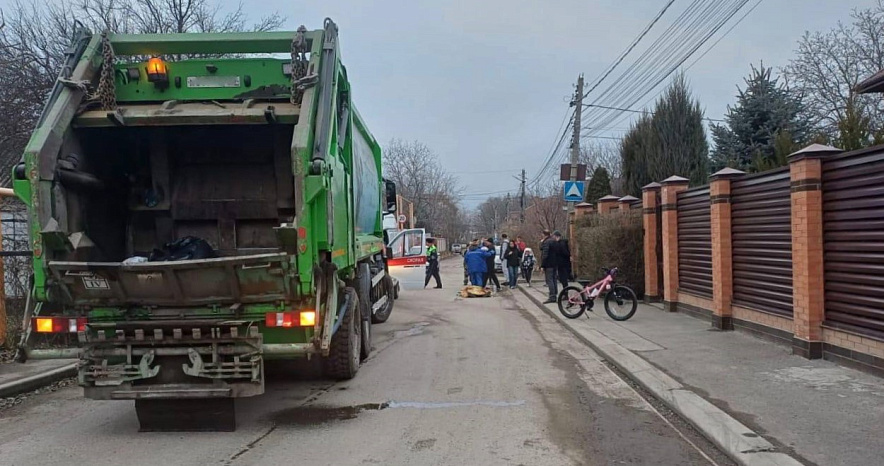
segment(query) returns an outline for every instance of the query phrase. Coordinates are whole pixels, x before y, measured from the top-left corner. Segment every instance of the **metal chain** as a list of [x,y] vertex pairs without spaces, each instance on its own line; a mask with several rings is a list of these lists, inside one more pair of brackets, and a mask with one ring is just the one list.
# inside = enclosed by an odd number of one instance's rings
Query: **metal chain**
[[99,101],[103,110],[114,110],[117,108],[115,96],[114,69],[114,54],[106,31],[101,36],[102,55],[103,59],[102,67],[100,73],[99,83],[96,90],[91,99]]
[[296,36],[292,42],[291,49],[291,103],[297,105],[301,103],[303,95],[303,89],[298,89],[298,82],[306,76],[308,67],[307,52],[306,27],[302,25],[297,30]]

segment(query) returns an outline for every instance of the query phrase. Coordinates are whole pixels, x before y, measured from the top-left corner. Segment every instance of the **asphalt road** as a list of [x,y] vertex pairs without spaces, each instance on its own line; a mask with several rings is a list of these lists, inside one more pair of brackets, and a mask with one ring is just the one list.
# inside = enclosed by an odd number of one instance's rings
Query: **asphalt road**
[[443,262],[444,290],[403,291],[389,322],[374,327],[374,352],[353,381],[334,383],[295,366],[270,367],[266,395],[237,401],[238,431],[230,433],[139,433],[132,402],[84,400],[77,386],[27,399],[22,405],[0,412],[0,465],[270,465],[291,464],[320,465],[596,465],[641,464],[666,465],[709,464],[707,458],[683,438],[634,391],[599,361],[597,355],[517,293],[506,292],[491,298],[462,299],[454,296],[462,277],[459,260]]

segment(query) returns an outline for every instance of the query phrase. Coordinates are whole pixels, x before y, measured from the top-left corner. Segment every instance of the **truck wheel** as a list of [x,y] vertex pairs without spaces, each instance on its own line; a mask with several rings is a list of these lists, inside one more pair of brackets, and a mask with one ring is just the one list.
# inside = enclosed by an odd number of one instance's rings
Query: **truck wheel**
[[358,274],[356,280],[356,289],[359,299],[361,334],[361,360],[367,359],[371,351],[371,339],[372,311],[373,303],[371,297],[371,272],[368,264],[364,263],[358,266]]
[[[354,288],[348,287],[343,289],[343,294],[349,297],[350,304],[345,313],[341,326],[331,339],[329,356],[324,360],[325,372],[330,377],[341,380],[352,379],[356,374],[360,365],[361,341],[360,323],[358,296]],[[346,300],[341,299],[342,304]]]
[[385,323],[389,318],[393,309],[395,297],[395,291],[393,286],[393,282],[389,274],[387,274],[382,278],[383,288],[387,297],[387,301],[383,308],[379,309],[376,313],[372,315],[372,323]]

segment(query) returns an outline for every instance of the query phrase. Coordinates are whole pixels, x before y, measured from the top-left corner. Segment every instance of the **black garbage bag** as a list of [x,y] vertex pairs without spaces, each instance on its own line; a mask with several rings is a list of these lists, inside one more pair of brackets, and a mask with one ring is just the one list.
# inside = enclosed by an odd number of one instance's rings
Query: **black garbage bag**
[[191,236],[187,236],[166,244],[160,249],[154,249],[147,260],[152,262],[157,261],[169,261],[190,260],[212,258],[216,256],[215,251],[208,242],[200,238]]

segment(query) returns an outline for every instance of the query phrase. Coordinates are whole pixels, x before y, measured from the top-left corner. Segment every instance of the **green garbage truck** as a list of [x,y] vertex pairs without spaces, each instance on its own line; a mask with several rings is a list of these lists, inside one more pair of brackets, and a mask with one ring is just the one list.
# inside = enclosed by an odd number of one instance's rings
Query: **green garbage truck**
[[[398,286],[387,270],[382,217],[395,211],[396,186],[382,178],[381,150],[353,103],[353,90],[341,60],[337,25],[327,18],[321,30],[282,32],[120,35],[79,30],[67,52],[66,62],[21,160],[13,171],[14,192],[27,205],[34,270],[26,318],[28,328],[19,346],[19,359],[78,358],[78,379],[87,399],[133,400],[142,430],[233,430],[233,399],[263,394],[266,359],[319,358],[328,377],[351,379],[371,350],[372,324],[386,321],[392,310]],[[42,337],[66,335],[67,347],[36,345]]]

